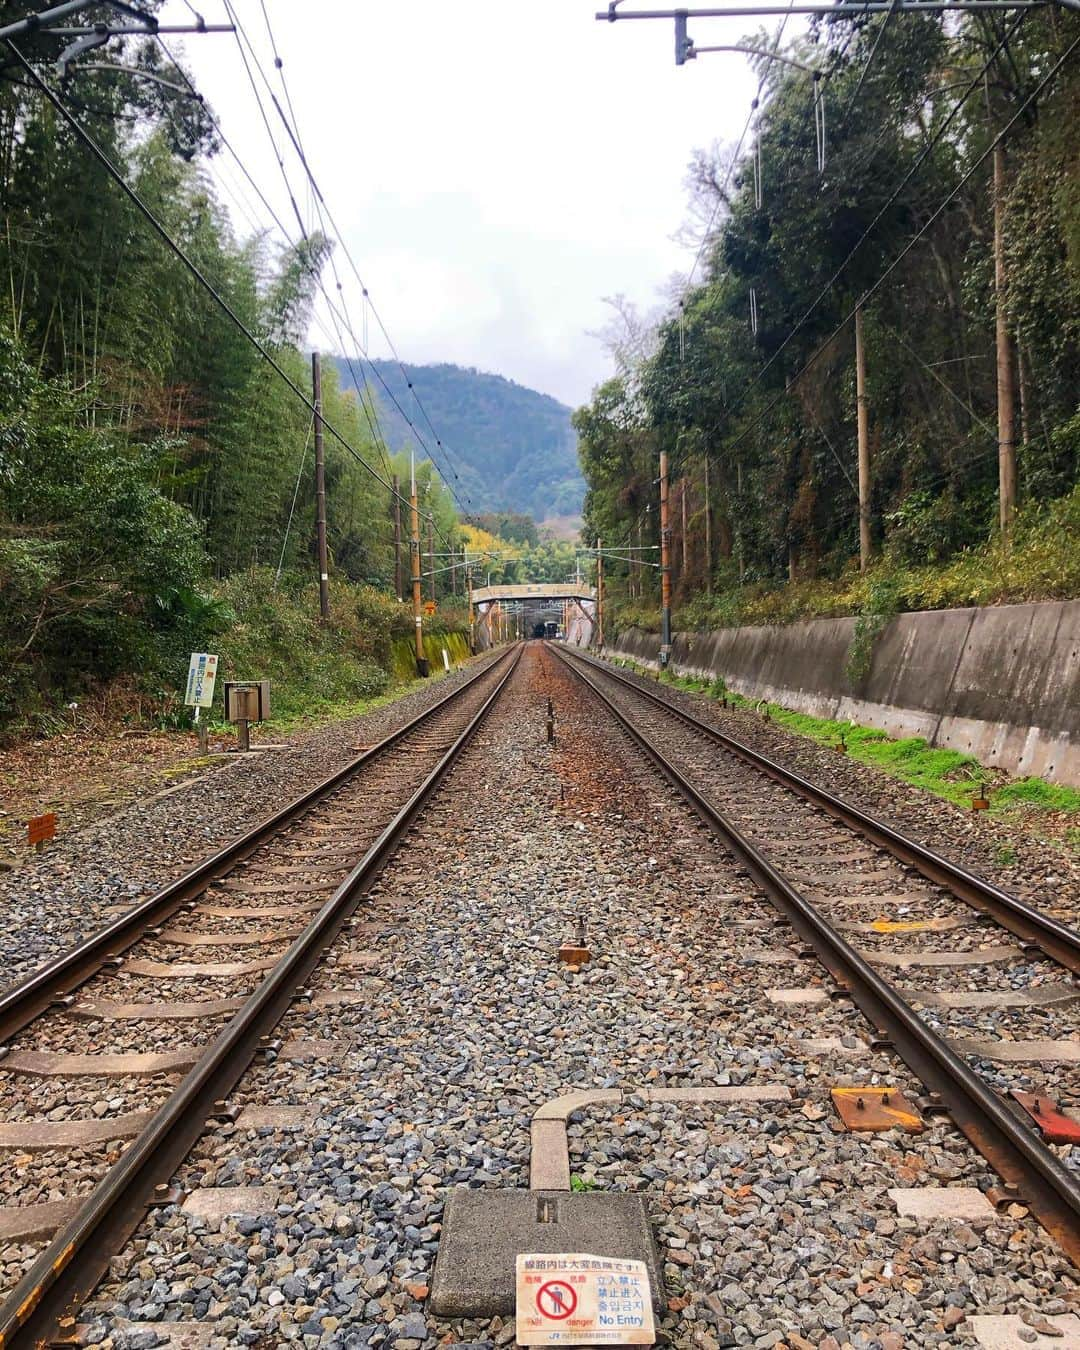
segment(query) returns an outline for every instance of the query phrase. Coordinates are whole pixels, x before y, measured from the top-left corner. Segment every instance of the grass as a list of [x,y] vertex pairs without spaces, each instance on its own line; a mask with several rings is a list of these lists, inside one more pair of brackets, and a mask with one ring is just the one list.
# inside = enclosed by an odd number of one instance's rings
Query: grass
[[[1030,815],[1049,812],[1080,815],[1080,790],[1037,778],[1003,779],[1000,771],[984,768],[975,757],[953,750],[930,747],[923,738],[892,739],[884,730],[794,712],[774,703],[752,700],[727,690],[722,679],[681,677],[664,670],[659,682],[719,700],[725,696],[731,706],[767,712],[770,719],[788,730],[834,748],[843,745],[850,758],[875,766],[888,774],[961,806],[969,807],[973,796],[985,784],[990,785],[991,812],[1004,816],[1014,812]],[[1080,828],[1066,830],[1066,843],[1080,849]],[[644,675],[647,671],[633,662],[621,659],[618,663]]]

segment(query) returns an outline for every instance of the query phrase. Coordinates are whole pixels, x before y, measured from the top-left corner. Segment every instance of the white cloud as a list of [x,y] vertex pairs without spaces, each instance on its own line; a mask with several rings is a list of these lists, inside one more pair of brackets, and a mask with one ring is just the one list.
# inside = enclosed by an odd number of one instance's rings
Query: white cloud
[[[604,322],[600,297],[622,291],[647,308],[673,269],[688,267],[689,256],[671,237],[685,215],[684,175],[693,147],[738,137],[749,109],[755,82],[742,57],[713,57],[675,68],[670,23],[653,22],[596,23],[590,0],[395,0],[266,0],[308,155],[331,209],[403,359],[479,365],[578,404],[609,371],[608,356],[586,333]],[[287,223],[293,216],[232,36],[210,35],[186,39],[187,59],[238,150]],[[236,0],[238,11],[272,81],[276,80],[258,0]],[[698,39],[736,40],[744,20],[704,27]],[[360,325],[360,290],[339,258],[353,321]],[[313,219],[296,160],[287,154],[301,209]],[[207,0],[202,12],[212,21],[223,18],[221,0]],[[181,23],[188,10],[173,0],[165,15]],[[372,353],[384,353],[372,329]]]

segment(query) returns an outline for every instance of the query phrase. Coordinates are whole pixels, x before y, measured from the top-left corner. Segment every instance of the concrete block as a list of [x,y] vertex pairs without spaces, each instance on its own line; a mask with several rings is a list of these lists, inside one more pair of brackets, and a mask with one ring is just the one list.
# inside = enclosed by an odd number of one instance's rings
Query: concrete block
[[[989,1315],[968,1316],[967,1322],[979,1345],[988,1350],[1051,1350],[1080,1350],[1080,1318],[1076,1314],[1049,1315],[1044,1320],[1056,1329],[1057,1334],[1053,1336],[1033,1331],[1018,1315],[993,1316]],[[1021,1336],[1021,1331],[1028,1333],[1026,1338]]]
[[892,1187],[887,1194],[895,1201],[899,1215],[929,1221],[942,1219],[960,1222],[988,1222],[994,1217],[995,1211],[985,1195],[977,1188],[965,1187],[929,1187],[908,1189]]
[[[897,737],[922,736],[930,743],[972,753],[984,763],[1080,786],[1080,600],[901,614],[876,639],[869,673],[853,688],[844,672],[856,622],[851,618],[809,620],[782,626],[723,629],[710,633],[682,633],[674,635],[672,665],[675,673],[725,679],[732,689],[750,698],[765,698],[799,712],[876,726]],[[655,635],[633,630],[621,635],[612,653],[655,666],[660,642]]]
[[227,1218],[239,1216],[257,1216],[273,1213],[278,1203],[278,1190],[274,1187],[207,1187],[194,1190],[185,1199],[182,1206],[183,1212],[192,1216],[203,1218],[212,1223],[219,1223]]
[[1080,1039],[1063,1038],[1059,1040],[1012,1041],[1004,1040],[958,1040],[953,1042],[954,1048],[959,1052],[998,1062],[1021,1063],[1080,1063]]
[[441,1318],[512,1316],[515,1303],[515,1261],[518,1254],[587,1252],[595,1255],[645,1261],[656,1301],[662,1297],[661,1270],[643,1196],[611,1192],[568,1193],[536,1191],[454,1189],[448,1194],[429,1304],[432,1313]]

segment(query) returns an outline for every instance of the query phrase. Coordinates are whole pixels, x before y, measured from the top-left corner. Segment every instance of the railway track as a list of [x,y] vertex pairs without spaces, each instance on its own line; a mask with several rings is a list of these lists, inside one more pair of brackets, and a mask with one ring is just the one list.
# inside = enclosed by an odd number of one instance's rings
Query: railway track
[[[0,1077],[6,1107],[0,1147],[15,1164],[5,1170],[0,1197],[0,1242],[31,1253],[24,1272],[0,1309],[0,1346],[70,1343],[74,1314],[149,1207],[177,1201],[168,1181],[255,1055],[293,1057],[305,1049],[272,1039],[273,1028],[298,998],[305,998],[304,985],[499,696],[516,667],[520,648],[511,648],[442,700],[169,886],[0,996]],[[330,994],[348,1000],[348,987]]]
[[[1051,1106],[1054,1095],[1077,1103],[1074,1079],[1055,1078],[1056,1066],[1076,1062],[1080,1039],[1061,1035],[1079,996],[1080,936],[1063,921],[1026,904],[668,702],[657,692],[592,658],[557,645],[550,649],[586,684],[635,743],[716,834],[771,901],[796,937],[789,946],[748,953],[748,959],[782,963],[815,958],[826,968],[832,989],[789,992],[853,1001],[876,1030],[878,1042],[892,1047],[926,1088],[925,1110],[947,1113],[1003,1180],[1002,1202],[1022,1198],[1076,1264],[1080,1264],[1080,1179],[1043,1136],[1076,1124]],[[1010,1034],[994,1043],[952,1037],[949,1015],[961,1009],[977,1009]],[[1021,945],[983,945],[986,924],[1004,927]],[[1044,1034],[1036,1041],[1017,1040],[1011,1033],[1031,1021]],[[898,919],[865,921],[859,910],[894,910]],[[954,949],[943,952],[929,947],[945,932]],[[899,969],[905,977],[901,988],[889,976]],[[897,939],[919,945],[897,951]],[[963,989],[963,971],[977,987]]]

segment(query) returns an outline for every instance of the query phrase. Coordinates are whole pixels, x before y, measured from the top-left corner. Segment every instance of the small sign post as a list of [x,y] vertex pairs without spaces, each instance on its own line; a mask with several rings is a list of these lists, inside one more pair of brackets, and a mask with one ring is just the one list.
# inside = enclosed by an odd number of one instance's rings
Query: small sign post
[[28,820],[28,843],[34,847],[36,852],[42,852],[46,841],[50,840],[55,836],[57,819],[55,813],[50,812]]
[[516,1261],[516,1338],[520,1345],[575,1345],[652,1344],[655,1340],[651,1290],[645,1262],[580,1254],[534,1254],[518,1254]]
[[185,705],[194,707],[194,718],[198,734],[200,753],[206,755],[208,748],[208,724],[200,718],[201,709],[212,707],[219,655],[206,653],[191,653],[185,699]]

